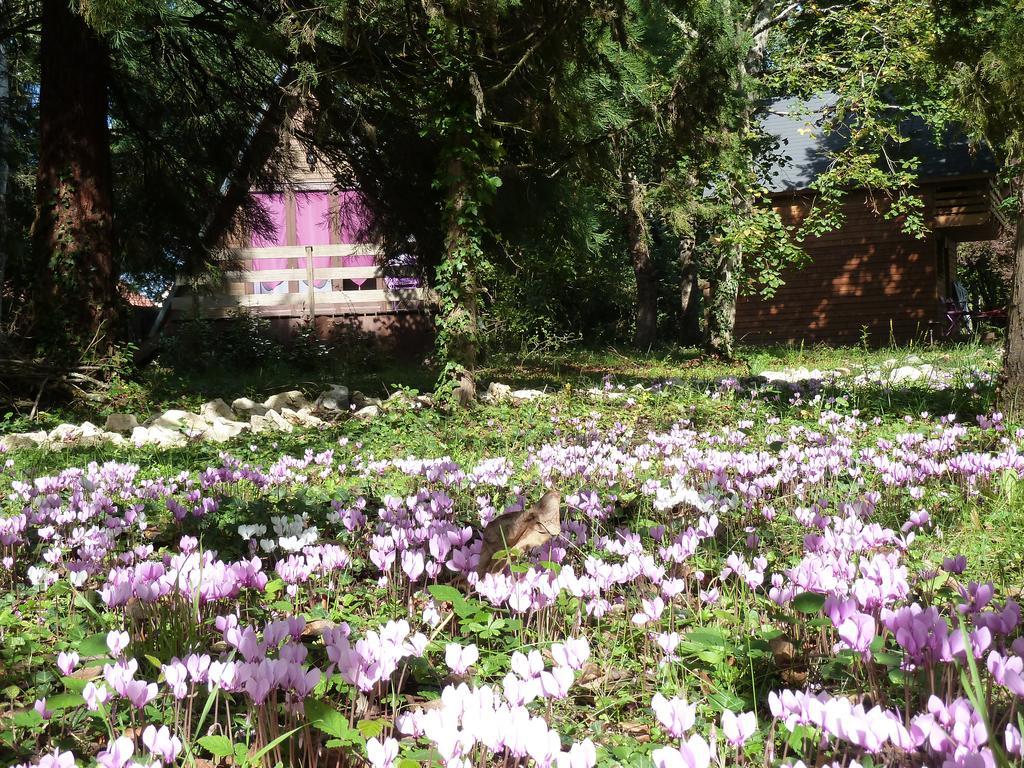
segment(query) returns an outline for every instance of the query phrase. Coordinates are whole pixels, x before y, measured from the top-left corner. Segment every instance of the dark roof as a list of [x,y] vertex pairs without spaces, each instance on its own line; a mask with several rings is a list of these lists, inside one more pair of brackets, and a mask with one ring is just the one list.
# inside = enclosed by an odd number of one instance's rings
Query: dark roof
[[[779,139],[777,153],[780,157],[771,167],[764,182],[772,192],[779,192],[806,189],[819,174],[828,168],[830,161],[829,152],[835,152],[843,147],[847,139],[841,130],[824,136],[820,127],[824,112],[834,100],[826,95],[806,100],[795,98],[780,99],[767,106],[759,119],[764,132]],[[908,119],[901,128],[909,140],[893,150],[896,156],[902,158],[917,157],[921,160],[918,171],[921,180],[996,173],[997,165],[988,147],[971,144],[963,133],[952,129],[947,131],[941,142],[936,142],[933,132],[920,119]]]

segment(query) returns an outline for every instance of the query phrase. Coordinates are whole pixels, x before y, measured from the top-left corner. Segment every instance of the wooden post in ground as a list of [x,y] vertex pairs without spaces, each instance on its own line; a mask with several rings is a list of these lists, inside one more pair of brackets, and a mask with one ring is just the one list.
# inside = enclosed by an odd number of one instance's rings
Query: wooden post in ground
[[313,246],[306,246],[305,250],[306,254],[307,286],[307,292],[308,314],[310,323],[315,325],[315,296],[314,275]]

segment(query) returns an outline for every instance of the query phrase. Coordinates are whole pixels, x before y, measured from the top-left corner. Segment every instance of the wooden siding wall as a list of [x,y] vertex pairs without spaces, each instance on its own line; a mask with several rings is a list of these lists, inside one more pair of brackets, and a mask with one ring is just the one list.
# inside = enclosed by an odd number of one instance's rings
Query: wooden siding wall
[[[784,284],[770,301],[743,295],[737,305],[736,338],[744,343],[777,343],[792,342],[844,344],[858,343],[866,326],[871,344],[888,344],[891,335],[899,342],[905,342],[926,333],[929,321],[939,318],[941,305],[937,280],[937,247],[935,234],[920,240],[902,232],[899,222],[884,220],[867,207],[864,193],[852,193],[844,204],[845,226],[840,230],[805,241],[804,245],[811,259],[805,266],[784,271]],[[808,198],[794,195],[777,199],[776,206],[786,223],[799,223],[806,214]],[[930,195],[926,195],[926,206],[930,206]]]

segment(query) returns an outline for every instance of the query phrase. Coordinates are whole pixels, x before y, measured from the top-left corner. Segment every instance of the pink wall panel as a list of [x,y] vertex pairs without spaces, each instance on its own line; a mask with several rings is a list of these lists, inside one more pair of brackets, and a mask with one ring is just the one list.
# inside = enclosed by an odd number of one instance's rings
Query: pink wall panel
[[365,230],[368,223],[367,213],[361,197],[357,192],[349,190],[339,192],[339,207],[340,241],[347,244],[365,242]]
[[[328,191],[296,193],[296,225],[298,245],[324,245],[330,243],[330,201]],[[331,266],[330,256],[314,257],[314,268],[327,268]],[[328,283],[324,280],[316,280],[313,285],[318,289],[323,289]],[[306,281],[302,281],[304,287]]]
[[[252,248],[260,248],[282,246],[286,245],[285,206],[285,196],[279,193],[254,193],[253,197],[266,213],[273,226],[273,231],[264,234],[254,233],[251,239]],[[258,259],[253,261],[253,269],[257,271],[275,269],[287,269],[287,258],[276,259]],[[282,285],[281,281],[259,283],[263,292],[272,292]]]

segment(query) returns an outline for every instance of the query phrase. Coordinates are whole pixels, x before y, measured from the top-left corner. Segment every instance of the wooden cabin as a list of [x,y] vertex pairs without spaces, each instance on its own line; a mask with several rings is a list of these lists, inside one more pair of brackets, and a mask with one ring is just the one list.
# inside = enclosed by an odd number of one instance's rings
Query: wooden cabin
[[[930,234],[921,240],[902,231],[902,220],[886,220],[873,209],[877,204],[866,190],[850,190],[843,205],[845,217],[842,228],[802,243],[811,261],[783,271],[784,284],[769,301],[755,296],[741,296],[737,306],[735,333],[739,343],[817,343],[840,344],[905,342],[926,337],[930,331],[944,327],[945,300],[953,295],[957,243],[994,239],[1006,223],[998,207],[1001,198],[995,183],[996,164],[985,149],[975,152],[962,137],[952,136],[940,146],[933,142],[922,125],[901,148],[901,154],[921,158],[918,185]],[[830,162],[825,149],[834,140],[821,136],[816,124],[826,100],[809,103],[803,112],[799,101],[789,100],[775,103],[763,123],[766,132],[779,138],[783,159],[774,166],[767,180],[773,204],[786,225],[800,224],[815,200],[810,183]]]
[[301,323],[312,322],[321,338],[330,338],[342,331],[367,334],[412,348],[422,347],[431,325],[426,310],[428,293],[410,266],[382,266],[378,247],[366,237],[368,214],[357,191],[338,188],[327,168],[313,157],[308,159],[292,144],[296,169],[282,189],[256,190],[251,194],[272,225],[263,233],[239,232],[224,256],[225,271],[218,277],[204,277],[202,281],[180,280],[172,304],[172,316],[220,319],[241,311],[250,311],[270,320],[273,332],[287,338]]

